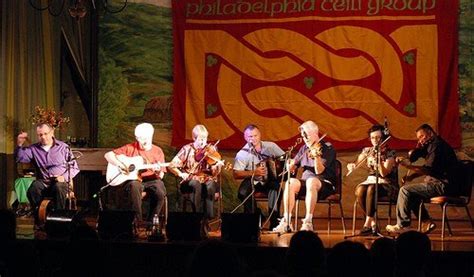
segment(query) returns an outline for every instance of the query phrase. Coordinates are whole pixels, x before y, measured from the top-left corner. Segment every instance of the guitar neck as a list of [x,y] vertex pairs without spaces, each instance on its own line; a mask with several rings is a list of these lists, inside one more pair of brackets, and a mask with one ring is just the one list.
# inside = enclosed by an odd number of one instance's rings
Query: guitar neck
[[138,166],[137,165],[137,170],[152,169],[156,168],[157,167],[166,167],[170,165],[170,163],[155,163],[153,164],[145,164]]

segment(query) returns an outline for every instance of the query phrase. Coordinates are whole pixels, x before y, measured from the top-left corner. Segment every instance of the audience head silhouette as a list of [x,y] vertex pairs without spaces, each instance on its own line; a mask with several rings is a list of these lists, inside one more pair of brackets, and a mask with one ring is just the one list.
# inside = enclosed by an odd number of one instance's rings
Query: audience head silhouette
[[325,250],[322,241],[316,233],[309,231],[299,231],[292,236],[287,253],[287,258],[288,272],[291,276],[314,275],[322,271],[325,258]]
[[397,238],[396,243],[397,268],[398,276],[418,276],[423,275],[426,265],[429,260],[431,253],[431,243],[429,237],[425,234],[414,231],[409,231],[404,233],[403,233]]
[[374,276],[393,276],[394,271],[395,267],[395,261],[396,257],[395,252],[395,242],[393,239],[382,237],[374,241],[370,249],[371,259],[372,257],[373,273]]
[[329,253],[327,257],[327,263],[329,276],[359,276],[364,277],[368,275],[367,273],[370,268],[368,265],[370,265],[370,256],[369,251],[363,244],[356,242],[348,241],[344,241],[335,245]]

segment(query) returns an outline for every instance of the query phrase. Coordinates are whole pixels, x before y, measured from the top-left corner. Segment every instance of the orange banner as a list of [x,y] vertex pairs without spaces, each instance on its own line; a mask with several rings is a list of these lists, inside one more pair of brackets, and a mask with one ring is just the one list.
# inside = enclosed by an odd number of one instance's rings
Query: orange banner
[[243,141],[242,129],[251,122],[260,127],[264,139],[275,141],[284,146],[291,144],[299,134],[298,125],[307,120],[313,120],[319,125],[321,133],[327,133],[328,139],[339,149],[359,148],[367,144],[367,131],[373,123],[382,123],[387,119],[392,137],[391,146],[395,148],[410,148],[414,146],[415,129],[423,123],[429,123],[453,146],[460,146],[460,134],[457,89],[457,1],[389,1],[393,6],[383,1],[325,1],[321,0],[281,1],[180,0],[173,1],[174,23],[174,79],[173,145],[181,145],[190,140],[192,127],[197,124],[205,124],[212,140],[221,139],[220,146],[227,148],[241,148]]

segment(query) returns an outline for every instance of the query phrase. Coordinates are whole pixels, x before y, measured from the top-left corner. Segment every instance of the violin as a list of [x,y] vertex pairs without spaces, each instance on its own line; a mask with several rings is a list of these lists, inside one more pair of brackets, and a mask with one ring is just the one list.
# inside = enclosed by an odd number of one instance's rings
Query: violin
[[314,159],[317,157],[321,157],[322,155],[322,145],[321,143],[322,139],[327,135],[325,134],[319,138],[319,140],[314,142],[309,148],[308,153],[308,157],[312,159]]
[[225,161],[223,160],[221,155],[217,150],[216,146],[219,141],[214,144],[215,145],[209,144],[208,144],[204,147],[203,148],[196,151],[195,157],[196,161],[201,162],[205,162],[209,165],[212,166],[219,165],[223,165],[226,170],[230,165],[229,163],[225,164]]
[[427,148],[432,141],[433,141],[435,137],[433,134],[433,136],[423,142],[419,141],[417,143],[416,147],[408,152],[408,158],[411,163],[416,161],[420,158],[425,157],[427,153]]
[[213,145],[208,144],[203,148],[196,151],[195,157],[196,161],[204,161],[211,166],[216,164],[219,161],[221,161],[221,155]]
[[[427,148],[435,138],[435,134],[423,142],[418,140],[417,144],[415,148],[408,151],[408,158],[401,157],[397,157],[396,160],[397,164],[400,164],[405,166],[410,165],[415,162],[420,158],[425,157],[427,154]],[[404,184],[408,181],[412,180],[410,167],[402,178],[402,184]],[[410,163],[406,164],[406,160],[410,161],[408,162]]]
[[[377,159],[377,152],[379,149],[381,156],[380,154],[380,158],[383,160],[385,159],[385,155],[388,148],[386,142],[392,137],[390,136],[389,136],[377,146],[375,146],[371,147],[367,154],[360,162],[356,163],[353,169],[349,169],[349,170],[346,175],[346,177],[350,175],[354,170],[358,168],[366,161],[367,161],[367,166],[370,167],[374,164],[374,159]],[[372,161],[368,161],[370,157]]]
[[323,156],[322,155],[322,146],[320,142],[313,144],[309,149],[308,156],[309,158],[314,159],[317,157]]

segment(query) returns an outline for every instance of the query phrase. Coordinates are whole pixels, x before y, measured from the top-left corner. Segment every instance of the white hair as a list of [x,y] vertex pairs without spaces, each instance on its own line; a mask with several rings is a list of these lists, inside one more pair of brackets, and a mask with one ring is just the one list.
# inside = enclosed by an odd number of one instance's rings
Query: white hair
[[208,136],[208,132],[205,126],[200,124],[199,124],[195,126],[192,131],[192,135],[193,139],[196,139],[199,135],[203,135]]
[[307,121],[303,123],[299,128],[300,131],[305,130],[303,131],[310,132],[314,132],[318,133],[319,131],[318,125],[315,122],[311,121]]
[[138,137],[153,137],[154,131],[154,127],[149,123],[142,123],[138,125],[137,125],[135,129],[135,136]]

